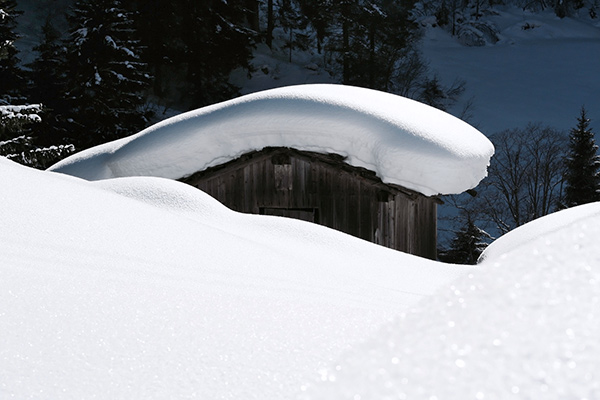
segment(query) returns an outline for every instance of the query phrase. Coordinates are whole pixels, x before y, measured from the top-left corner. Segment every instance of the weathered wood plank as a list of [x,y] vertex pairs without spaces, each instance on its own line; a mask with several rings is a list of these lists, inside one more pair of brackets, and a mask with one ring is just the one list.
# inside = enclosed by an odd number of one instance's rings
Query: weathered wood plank
[[436,199],[427,197],[401,187],[382,183],[373,172],[345,164],[342,157],[335,155],[326,155],[281,148],[274,148],[247,154],[237,160],[196,173],[181,180],[208,193],[229,207],[241,212],[258,213],[271,210],[285,216],[314,221],[319,223],[385,246],[430,258],[435,258],[437,231]]

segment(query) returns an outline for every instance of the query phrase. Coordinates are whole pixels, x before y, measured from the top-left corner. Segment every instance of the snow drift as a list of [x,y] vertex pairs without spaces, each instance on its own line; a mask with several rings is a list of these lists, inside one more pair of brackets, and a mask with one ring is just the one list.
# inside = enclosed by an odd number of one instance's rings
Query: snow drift
[[[599,203],[554,214],[533,222],[505,235],[505,243],[490,253],[479,267],[423,301],[395,321],[384,326],[366,342],[343,355],[318,377],[307,389],[302,399],[414,399],[465,400],[544,399],[551,400],[600,398],[600,381],[597,376],[600,365],[600,242]],[[506,244],[514,244],[525,238],[524,243],[512,249]],[[535,232],[540,235],[534,238],[528,234]]]
[[521,247],[530,247],[538,238],[567,227],[575,222],[593,221],[600,218],[600,203],[596,202],[562,210],[532,221],[513,230],[508,234],[503,235],[490,244],[480,256],[480,261],[487,259],[496,259],[503,255],[508,253]]
[[505,235],[477,268],[447,265],[401,253],[299,220],[233,213],[199,190],[162,178],[135,177],[89,182],[67,176],[32,170],[0,158],[0,179],[3,183],[0,240],[0,355],[0,398],[163,398],[354,399],[363,398],[422,399],[599,398],[599,362],[600,220],[597,204],[567,210],[541,219]]
[[1,203],[0,231],[0,398],[93,398],[128,399],[135,398],[274,399],[291,398],[316,372],[390,318],[472,268],[450,267],[378,246],[321,226],[284,218],[239,214],[228,209],[204,193],[185,184],[161,178],[138,177],[89,182],[69,176],[33,170],[0,158]]
[[349,164],[373,170],[386,183],[398,184],[428,195],[459,193],[474,187],[485,177],[493,148],[491,142],[470,125],[446,113],[406,98],[368,89],[340,85],[316,84],[274,89],[252,94],[187,113],[163,121],[135,135],[89,149],[60,162],[49,169],[91,180],[143,175],[178,179],[200,170],[232,160],[248,152],[270,146],[288,147],[324,153],[335,153],[345,156]]

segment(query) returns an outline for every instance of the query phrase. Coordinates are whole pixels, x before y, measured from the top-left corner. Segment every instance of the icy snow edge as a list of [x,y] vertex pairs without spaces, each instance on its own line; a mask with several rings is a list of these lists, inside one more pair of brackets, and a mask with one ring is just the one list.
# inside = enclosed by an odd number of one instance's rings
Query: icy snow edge
[[67,158],[48,169],[92,180],[131,176],[153,176],[178,179],[196,172],[234,159],[248,152],[269,147],[286,147],[323,153],[335,153],[347,157],[346,162],[351,165],[372,170],[385,182],[400,185],[427,195],[459,193],[474,187],[487,175],[487,167],[494,150],[490,141],[472,126],[442,111],[403,97],[373,90],[341,85],[316,84],[284,87],[251,94],[172,117],[129,137],[95,147]]

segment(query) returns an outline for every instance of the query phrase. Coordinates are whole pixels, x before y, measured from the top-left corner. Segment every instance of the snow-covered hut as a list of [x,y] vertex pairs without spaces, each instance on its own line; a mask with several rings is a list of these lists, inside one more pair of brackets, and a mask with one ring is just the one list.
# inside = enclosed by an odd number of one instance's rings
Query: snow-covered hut
[[430,258],[436,257],[436,219],[437,195],[459,193],[475,187],[486,174],[493,147],[487,138],[471,126],[448,114],[414,101],[382,92],[348,86],[319,84],[287,87],[256,93],[186,113],[159,123],[135,135],[99,146],[70,157],[53,166],[52,170],[93,180],[127,176],[146,175],[182,180],[210,194],[232,209],[243,212],[284,216],[315,222],[395,249]]
[[427,196],[399,185],[383,183],[373,171],[347,164],[344,157],[334,153],[330,154],[298,150],[287,147],[270,147],[257,151],[252,151],[232,161],[200,171],[181,180],[208,193],[230,208],[240,212],[290,217],[321,224],[384,246],[430,258],[436,258],[436,216],[437,198]]

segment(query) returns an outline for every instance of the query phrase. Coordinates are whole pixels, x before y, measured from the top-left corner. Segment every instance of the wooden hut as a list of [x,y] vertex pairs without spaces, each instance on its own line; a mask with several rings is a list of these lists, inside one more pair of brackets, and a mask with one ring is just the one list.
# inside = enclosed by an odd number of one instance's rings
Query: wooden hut
[[473,188],[486,176],[493,146],[487,138],[473,127],[448,114],[412,100],[384,92],[343,85],[314,84],[277,88],[251,94],[186,113],[158,123],[133,136],[84,151],[59,162],[49,169],[91,180],[131,176],[156,176],[184,181],[208,193],[230,208],[241,212],[285,216],[315,222],[388,247],[428,258],[436,258],[436,217],[437,195],[460,193]]
[[373,171],[348,165],[342,156],[335,154],[324,154],[281,147],[270,147],[259,151],[250,152],[232,161],[197,172],[181,180],[206,192],[230,208],[240,212],[291,217],[320,224],[390,248],[432,259],[436,258],[436,208],[439,201],[436,197],[429,197],[397,185],[383,183]]

